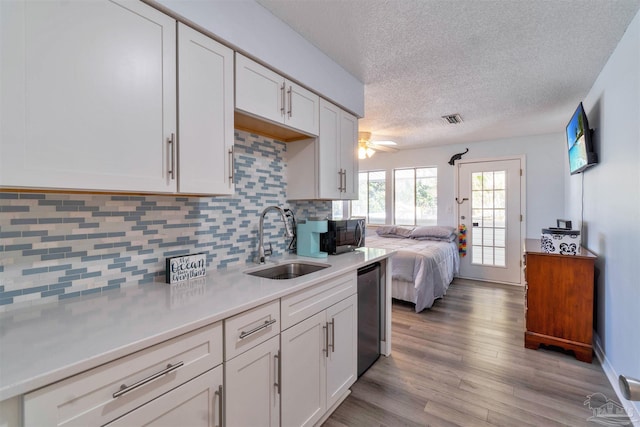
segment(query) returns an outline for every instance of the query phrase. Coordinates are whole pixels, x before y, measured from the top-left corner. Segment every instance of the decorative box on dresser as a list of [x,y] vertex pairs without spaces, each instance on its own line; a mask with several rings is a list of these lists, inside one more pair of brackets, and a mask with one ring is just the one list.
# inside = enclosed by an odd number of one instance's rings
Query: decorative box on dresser
[[594,267],[596,256],[584,248],[580,248],[578,255],[565,255],[542,252],[539,239],[526,239],[525,244],[525,274],[526,288],[525,311],[526,315],[525,348],[537,349],[540,344],[557,346],[566,350],[572,350],[578,360],[591,363],[593,351],[592,343],[594,286]]

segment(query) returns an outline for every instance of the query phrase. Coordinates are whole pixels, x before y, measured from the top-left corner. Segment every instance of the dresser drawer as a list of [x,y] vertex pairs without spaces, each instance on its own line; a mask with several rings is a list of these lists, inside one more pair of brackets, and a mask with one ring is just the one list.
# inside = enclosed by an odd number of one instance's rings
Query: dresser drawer
[[25,395],[24,400],[24,426],[77,426],[102,425],[119,417],[208,370],[222,363],[222,323],[218,322],[140,351]]
[[357,291],[357,275],[356,270],[317,285],[292,294],[281,299],[281,329],[284,330],[344,299],[356,293]]
[[249,349],[279,334],[280,332],[280,307],[279,300],[277,300],[244,312],[225,320],[225,361],[229,360]]

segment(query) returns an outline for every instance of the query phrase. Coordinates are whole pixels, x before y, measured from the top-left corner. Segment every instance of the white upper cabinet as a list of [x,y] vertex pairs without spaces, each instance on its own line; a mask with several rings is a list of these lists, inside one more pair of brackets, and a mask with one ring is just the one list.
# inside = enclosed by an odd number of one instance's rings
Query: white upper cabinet
[[235,105],[236,109],[249,114],[275,123],[282,124],[313,136],[317,136],[319,131],[319,106],[320,98],[311,92],[288,80],[271,70],[251,60],[240,54],[236,53],[236,94]]
[[343,174],[342,195],[341,199],[358,200],[358,175],[359,169],[357,153],[358,145],[358,118],[344,111],[341,111],[340,118],[340,150],[339,159]]
[[321,98],[319,116],[320,122],[319,136],[317,140],[311,139],[287,145],[288,170],[290,178],[288,184],[288,198],[293,200],[298,199],[352,200],[358,198],[358,172],[357,143],[358,125],[357,118],[331,103]]
[[46,2],[18,1],[1,1],[1,45],[0,186],[118,191],[173,192],[177,191],[175,167],[176,102],[176,67],[175,20],[142,2],[110,1],[73,2],[51,0]]
[[233,95],[234,76],[233,71],[233,51],[208,37],[180,23],[178,27],[178,95],[179,126],[178,149],[178,189],[180,193],[226,195],[234,193],[233,175],[233,144],[234,140]]

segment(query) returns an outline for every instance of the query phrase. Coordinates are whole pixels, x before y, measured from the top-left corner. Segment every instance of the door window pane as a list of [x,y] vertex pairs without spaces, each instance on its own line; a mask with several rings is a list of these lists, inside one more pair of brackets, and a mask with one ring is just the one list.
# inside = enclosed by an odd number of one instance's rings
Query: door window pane
[[506,239],[506,183],[506,171],[472,172],[471,182],[472,188],[471,207],[473,226],[473,230],[471,234],[471,264],[506,267],[506,253],[505,249]]

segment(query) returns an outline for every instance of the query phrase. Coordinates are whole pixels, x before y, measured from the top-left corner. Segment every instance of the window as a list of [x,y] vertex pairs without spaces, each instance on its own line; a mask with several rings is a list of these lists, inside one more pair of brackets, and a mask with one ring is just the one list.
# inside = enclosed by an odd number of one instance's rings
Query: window
[[386,171],[359,172],[359,199],[352,201],[351,207],[353,216],[366,217],[368,224],[386,224],[386,204],[385,200],[386,194]]
[[332,213],[331,218],[334,219],[342,219],[347,218],[349,217],[348,212],[348,207],[346,202],[345,204],[345,201],[340,200],[338,201],[332,201]]
[[407,168],[394,170],[394,203],[395,225],[437,225],[437,168],[433,167],[427,167],[425,168]]

